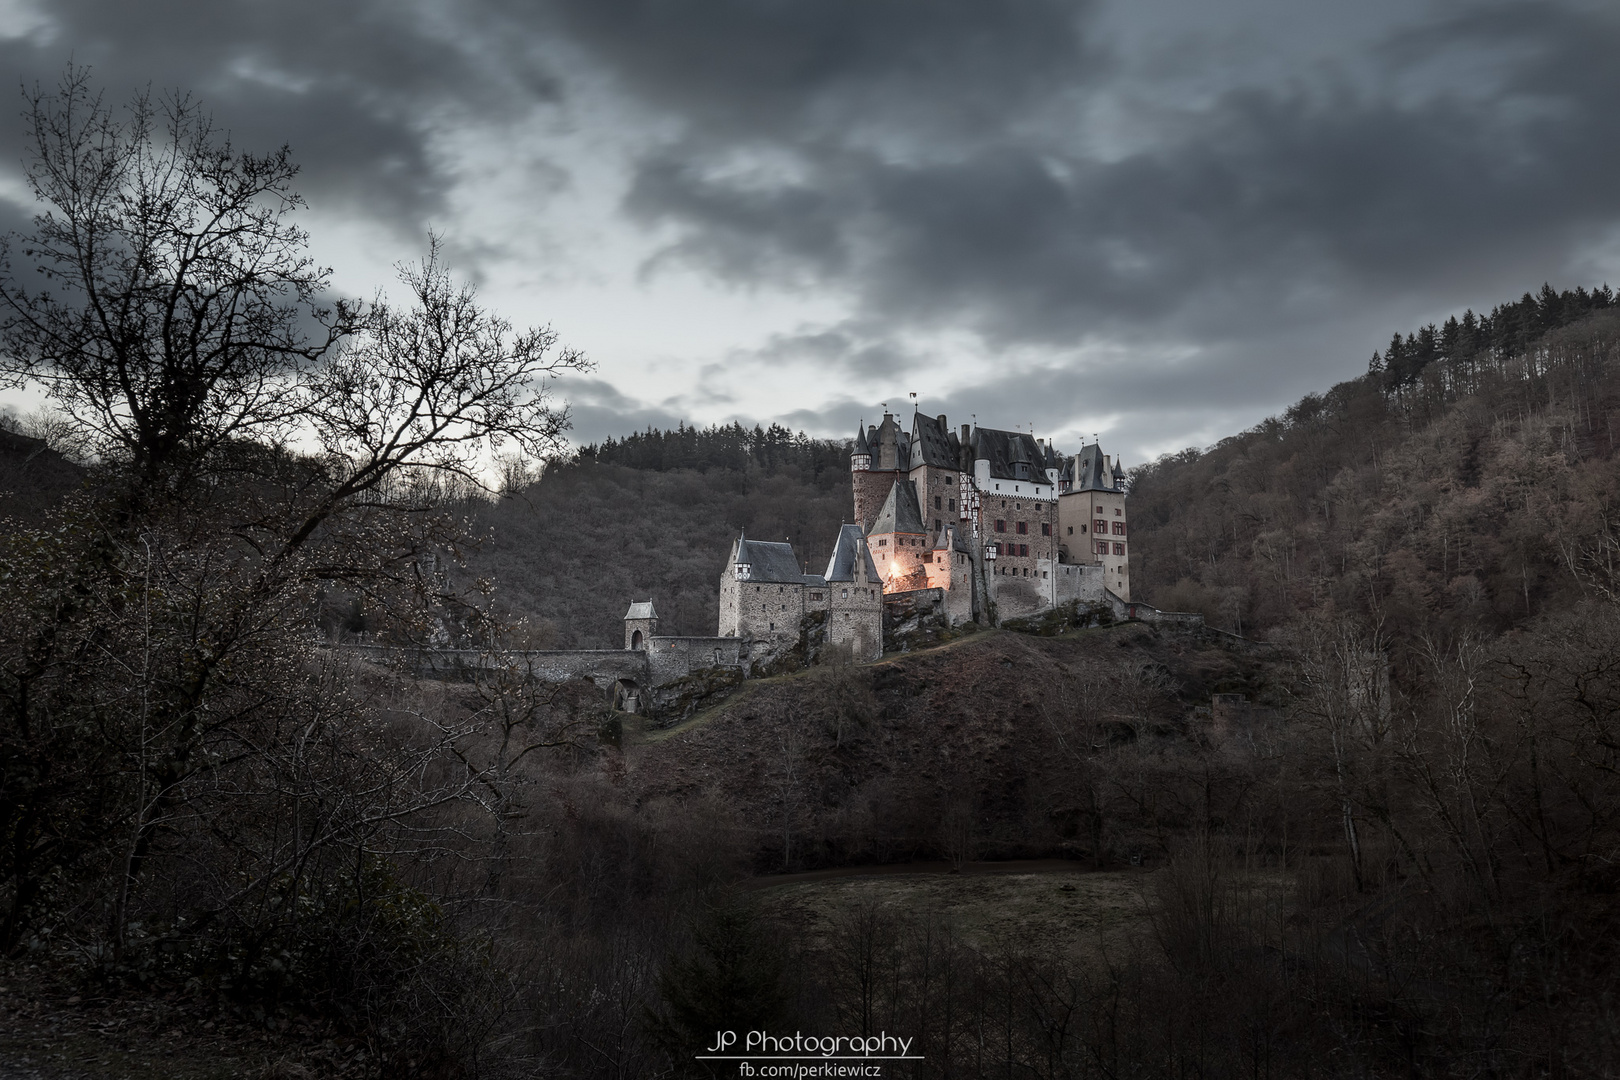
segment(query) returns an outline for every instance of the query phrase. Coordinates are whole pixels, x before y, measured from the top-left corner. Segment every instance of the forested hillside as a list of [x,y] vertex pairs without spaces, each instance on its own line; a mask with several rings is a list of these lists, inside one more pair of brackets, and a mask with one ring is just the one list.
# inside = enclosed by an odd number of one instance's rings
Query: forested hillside
[[1386,352],[1374,356],[1368,375],[1306,397],[1285,413],[1203,451],[1187,450],[1133,471],[1131,488],[1136,586],[1141,597],[1163,608],[1201,610],[1217,625],[1262,634],[1306,611],[1350,613],[1382,620],[1389,630],[1450,626],[1491,632],[1572,602],[1587,591],[1613,589],[1620,493],[1614,469],[1616,412],[1620,407],[1620,313],[1608,288],[1558,293],[1544,286],[1541,295],[1394,338]]
[[795,435],[779,427],[749,430],[736,426],[650,431],[582,448],[570,459],[550,464],[541,480],[471,509],[481,544],[468,554],[468,569],[495,582],[497,607],[530,620],[534,643],[583,648],[614,648],[622,644],[622,615],[631,599],[655,599],[664,634],[714,634],[717,623],[719,577],[739,530],[761,540],[789,540],[811,573],[823,570],[839,527],[853,508],[846,445]]

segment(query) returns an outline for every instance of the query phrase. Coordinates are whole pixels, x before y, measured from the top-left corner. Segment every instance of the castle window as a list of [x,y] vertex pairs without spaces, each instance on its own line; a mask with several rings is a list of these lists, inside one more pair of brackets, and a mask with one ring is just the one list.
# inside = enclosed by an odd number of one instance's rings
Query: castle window
[[1017,524],[1017,533],[1022,534],[1027,534],[1028,530],[1028,523],[1020,520]]
[[848,598],[849,594],[849,590],[847,588],[842,590],[842,598]]
[[1029,553],[1028,544],[1019,544],[1019,555],[1027,557]]
[[951,511],[955,511],[956,507],[956,500],[953,498],[947,500],[948,504],[947,509]]
[[1099,555],[1107,555],[1109,552],[1109,546],[1107,541],[1097,541],[1095,544],[1095,553]]
[[922,552],[921,560],[925,563],[932,563],[932,552]]
[[888,541],[885,537],[884,539],[878,539],[878,547],[887,546]]
[[942,496],[934,496],[934,507],[937,511],[942,508]]
[[1048,572],[1046,571],[1042,571],[1041,575],[1043,579],[1047,578],[1048,576]]
[[1068,535],[1074,535],[1074,526],[1069,526],[1067,530]]
[[995,532],[1002,533],[1006,531],[1006,524],[1004,519],[997,519],[995,523]]
[[1007,504],[1006,500],[1001,500],[1000,504],[1001,508],[1005,508]]
[[819,601],[823,599],[822,593],[818,592],[811,592],[811,599],[815,601]]
[[1094,522],[1094,526],[1099,534],[1102,534],[1107,532],[1108,523],[1104,520],[1099,519]]
[[1113,522],[1113,535],[1125,535],[1125,527],[1123,522]]
[[1043,521],[1042,526],[1042,535],[1048,536],[1052,535],[1051,530],[1051,524]]
[[1114,549],[1113,554],[1117,556],[1125,556],[1125,544],[1121,543],[1115,543],[1113,546]]
[[1115,513],[1116,517],[1122,516],[1122,508],[1116,508]]
[[1103,514],[1105,509],[1101,506],[1096,506],[1096,514]]

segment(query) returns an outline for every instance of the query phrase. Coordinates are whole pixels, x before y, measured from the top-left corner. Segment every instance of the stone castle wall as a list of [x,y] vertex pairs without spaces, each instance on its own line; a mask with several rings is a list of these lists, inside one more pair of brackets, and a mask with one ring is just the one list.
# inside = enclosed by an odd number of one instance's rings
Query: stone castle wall
[[665,685],[701,669],[747,669],[749,658],[749,642],[746,638],[722,637],[655,636],[651,639],[646,653],[650,684],[655,687]]
[[854,499],[855,523],[864,530],[876,517],[896,481],[906,479],[907,474],[898,470],[878,470],[874,461],[874,469],[852,472]]
[[860,662],[881,658],[883,643],[882,617],[883,596],[881,583],[876,581],[863,585],[853,582],[834,582],[827,587],[827,608],[826,639],[829,645],[849,646],[853,658]]
[[798,639],[802,620],[806,612],[806,585],[791,583],[756,582],[737,579],[729,572],[721,581],[721,611],[720,630],[722,635],[768,641],[777,644]]

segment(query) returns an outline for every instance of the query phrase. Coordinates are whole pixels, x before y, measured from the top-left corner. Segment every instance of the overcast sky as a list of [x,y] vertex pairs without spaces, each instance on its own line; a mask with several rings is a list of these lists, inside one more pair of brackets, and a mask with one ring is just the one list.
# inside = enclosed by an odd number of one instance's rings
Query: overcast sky
[[[140,85],[193,90],[246,148],[293,147],[316,250],[343,290],[367,296],[423,250],[429,227],[445,235],[453,263],[514,323],[549,323],[598,365],[568,386],[581,442],[653,424],[776,421],[820,435],[844,436],[916,393],[926,412],[1054,437],[1072,449],[1095,432],[1129,464],[1235,432],[1364,368],[1391,332],[1535,290],[1620,279],[1620,4],[1336,0],[436,0],[141,0],[0,0],[0,72],[52,84],[71,57],[119,99]],[[20,119],[0,123],[0,227],[22,221]]]

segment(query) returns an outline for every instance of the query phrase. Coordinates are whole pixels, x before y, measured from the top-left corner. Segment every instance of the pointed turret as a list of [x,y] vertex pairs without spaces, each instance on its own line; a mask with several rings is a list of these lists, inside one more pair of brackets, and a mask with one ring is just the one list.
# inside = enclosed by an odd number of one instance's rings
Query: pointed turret
[[851,472],[864,472],[870,470],[872,462],[872,454],[870,444],[867,438],[866,428],[863,421],[858,425],[856,438],[850,461]]

